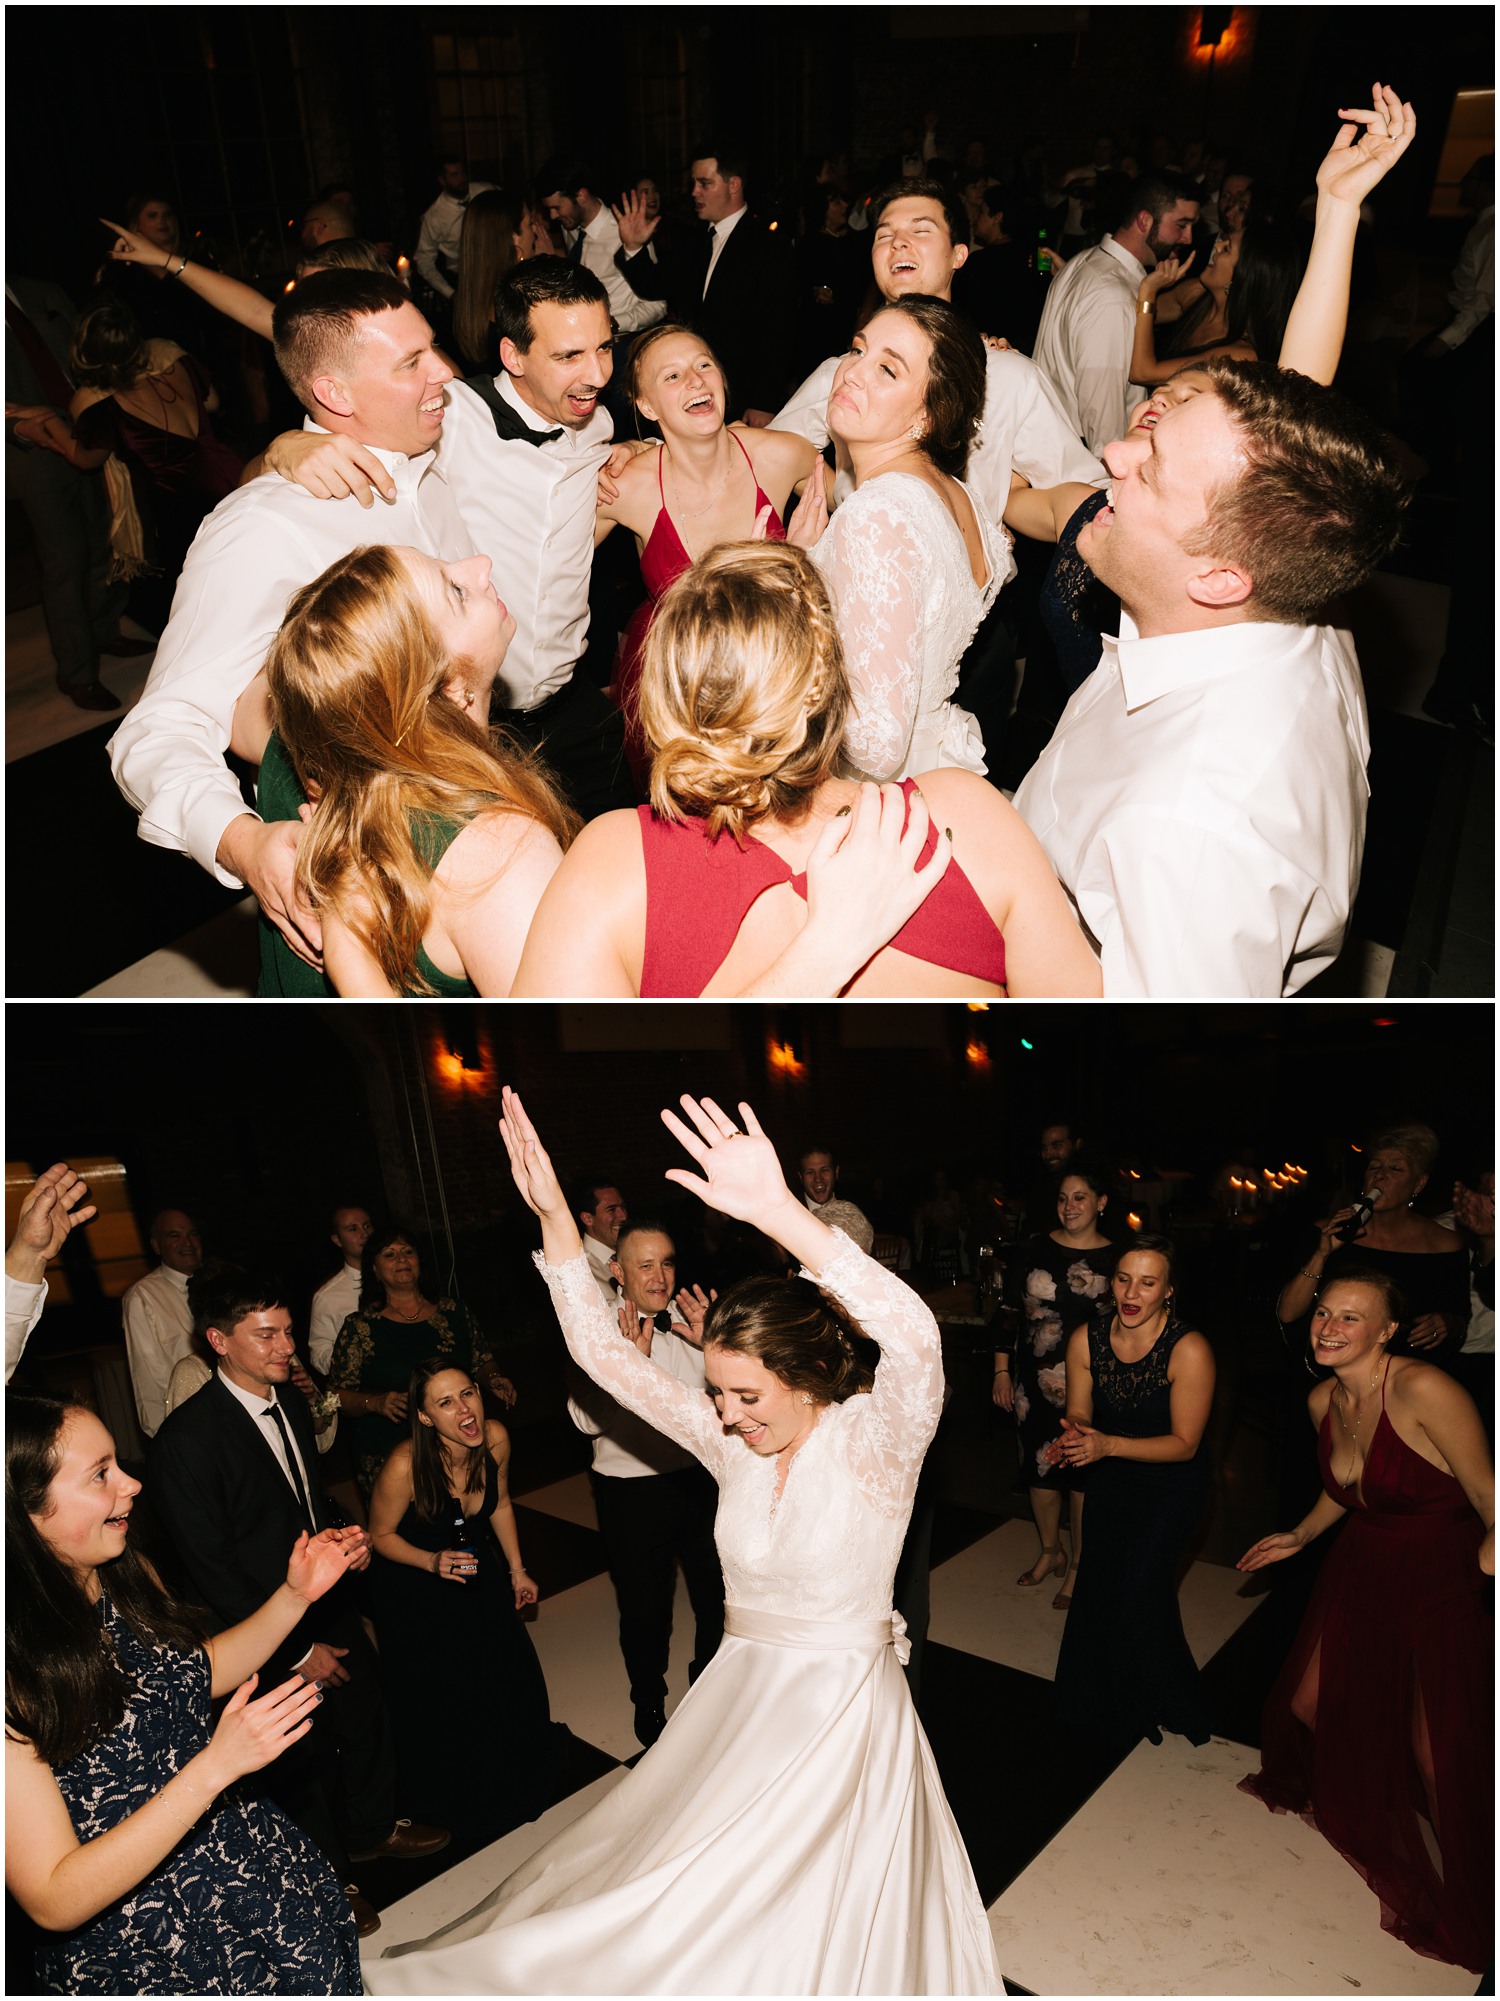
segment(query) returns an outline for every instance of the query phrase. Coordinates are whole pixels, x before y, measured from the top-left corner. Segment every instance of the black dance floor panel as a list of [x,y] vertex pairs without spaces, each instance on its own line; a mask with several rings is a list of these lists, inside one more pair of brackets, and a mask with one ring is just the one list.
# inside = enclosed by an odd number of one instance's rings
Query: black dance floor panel
[[1060,1709],[1051,1681],[929,1641],[925,1648],[920,1712],[949,1802],[967,1848],[982,1901],[988,1908],[1041,1852],[1118,1765],[1119,1755],[1081,1748]]
[[524,1559],[544,1598],[553,1598],[571,1587],[604,1573],[606,1566],[603,1539],[599,1532],[526,1506],[523,1502],[514,1504]]
[[[243,890],[227,890],[187,856],[142,842],[137,833],[137,815],[117,789],[109,769],[106,746],[117,724],[113,722],[12,762],[6,769],[6,806],[12,886],[7,927],[7,992],[10,997],[75,997],[156,949],[169,945],[243,898]],[[28,897],[18,892],[30,840],[48,841],[47,893]]]

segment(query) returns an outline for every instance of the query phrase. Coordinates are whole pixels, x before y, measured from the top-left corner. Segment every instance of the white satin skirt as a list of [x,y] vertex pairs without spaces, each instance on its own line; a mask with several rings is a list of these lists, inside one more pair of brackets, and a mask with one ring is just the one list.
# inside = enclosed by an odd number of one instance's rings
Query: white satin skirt
[[725,1636],[712,1663],[676,1710],[660,1740],[601,1802],[537,1853],[470,1912],[433,1935],[365,1964],[366,1990],[374,1994],[557,1995],[775,1994],[966,1995],[1003,1993],[978,1888],[898,1661],[891,1620],[827,1623],[727,1607]]

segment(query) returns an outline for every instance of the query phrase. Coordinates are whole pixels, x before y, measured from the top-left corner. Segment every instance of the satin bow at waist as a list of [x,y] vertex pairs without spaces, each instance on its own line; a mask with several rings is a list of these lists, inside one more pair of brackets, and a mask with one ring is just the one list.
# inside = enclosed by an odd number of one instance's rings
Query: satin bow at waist
[[899,1663],[904,1666],[911,1656],[905,1621],[897,1611],[885,1618],[838,1621],[824,1621],[768,1612],[725,1604],[724,1629],[727,1634],[769,1644],[820,1650],[847,1650],[876,1649],[893,1644]]

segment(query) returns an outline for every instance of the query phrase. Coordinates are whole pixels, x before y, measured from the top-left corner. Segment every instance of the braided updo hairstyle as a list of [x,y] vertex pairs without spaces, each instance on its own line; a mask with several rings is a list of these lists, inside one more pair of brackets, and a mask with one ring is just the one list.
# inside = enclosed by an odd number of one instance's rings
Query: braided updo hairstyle
[[819,1404],[839,1403],[873,1388],[874,1373],[858,1356],[855,1346],[856,1329],[818,1288],[805,1279],[761,1277],[742,1280],[711,1304],[704,1321],[703,1343],[757,1360],[792,1391],[808,1393]]
[[671,586],[662,599],[645,648],[639,703],[641,728],[654,753],[650,785],[652,806],[663,819],[703,818],[712,838],[727,830],[735,839],[768,817],[794,822],[808,811],[814,791],[837,771],[850,700],[843,653],[826,587],[808,555],[789,543],[753,542],[712,548]]

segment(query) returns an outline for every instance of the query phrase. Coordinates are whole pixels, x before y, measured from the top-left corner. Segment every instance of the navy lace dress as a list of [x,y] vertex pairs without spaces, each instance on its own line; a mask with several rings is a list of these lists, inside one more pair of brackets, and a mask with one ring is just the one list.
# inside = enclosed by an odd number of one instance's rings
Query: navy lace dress
[[[236,1994],[359,1995],[362,1991],[354,1918],[334,1871],[315,1844],[273,1806],[232,1788],[182,1839],[160,1865],[127,1895],[75,1930],[50,1940],[37,1954],[39,1991],[62,1994]],[[148,1645],[134,1634],[104,1595],[99,1604],[105,1636],[130,1686],[121,1723],[54,1773],[80,1842],[101,1836],[141,1806],[209,1742],[210,1672],[206,1654]]]
[[1107,495],[1103,490],[1090,495],[1071,516],[1062,533],[1039,596],[1038,611],[1055,650],[1065,690],[1070,697],[1095,669],[1101,655],[1100,634],[1119,634],[1119,599],[1100,582],[1077,551],[1078,533],[1106,505]]
[[[1109,1456],[1086,1468],[1083,1552],[1055,1676],[1059,1702],[1071,1726],[1124,1749],[1143,1735],[1159,1743],[1162,1728],[1203,1744],[1213,1729],[1207,1694],[1183,1633],[1177,1595],[1177,1572],[1201,1517],[1210,1481],[1206,1435],[1191,1461],[1154,1463]],[[1172,1324],[1138,1362],[1126,1363],[1115,1354],[1110,1337],[1113,1313],[1109,1308],[1090,1323],[1088,1339],[1093,1386],[1093,1426],[1106,1434],[1135,1438],[1161,1436],[1170,1430],[1170,1354],[1185,1330]]]

